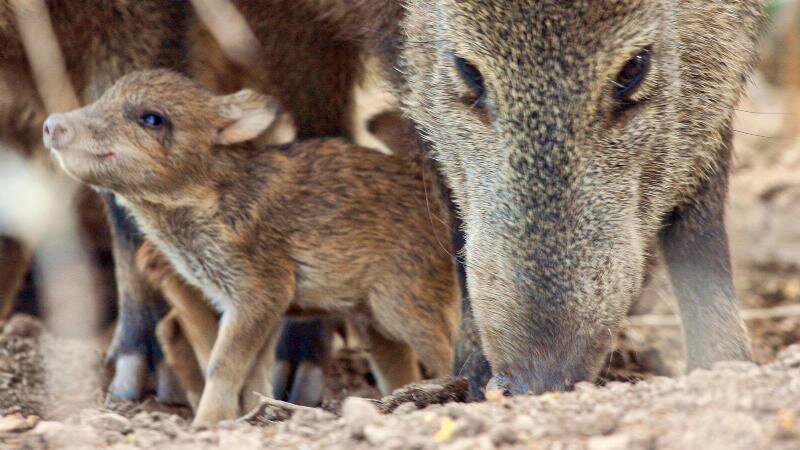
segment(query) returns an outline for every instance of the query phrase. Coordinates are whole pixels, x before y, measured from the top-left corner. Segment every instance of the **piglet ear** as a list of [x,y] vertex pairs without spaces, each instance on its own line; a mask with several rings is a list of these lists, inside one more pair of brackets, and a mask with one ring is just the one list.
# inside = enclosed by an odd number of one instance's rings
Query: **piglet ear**
[[221,145],[228,145],[253,140],[268,128],[274,121],[279,109],[279,105],[276,99],[251,90],[245,89],[233,94],[219,97],[220,112],[223,118],[223,127],[218,131],[216,142]]

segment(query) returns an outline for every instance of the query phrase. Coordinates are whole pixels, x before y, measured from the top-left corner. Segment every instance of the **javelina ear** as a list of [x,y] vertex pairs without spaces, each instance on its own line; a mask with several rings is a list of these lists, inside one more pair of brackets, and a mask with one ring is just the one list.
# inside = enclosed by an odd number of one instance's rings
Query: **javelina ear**
[[218,131],[216,142],[222,145],[228,145],[243,142],[254,139],[267,129],[275,120],[279,107],[278,101],[273,98],[248,89],[246,89],[230,95],[219,97],[220,112],[224,119],[222,128]]

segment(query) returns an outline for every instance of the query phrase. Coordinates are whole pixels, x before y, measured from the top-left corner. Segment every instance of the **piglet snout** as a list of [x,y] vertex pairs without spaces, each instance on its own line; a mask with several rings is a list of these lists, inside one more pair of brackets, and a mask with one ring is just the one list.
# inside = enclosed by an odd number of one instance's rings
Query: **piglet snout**
[[68,146],[74,138],[75,134],[74,128],[70,125],[65,117],[61,114],[51,114],[44,123],[43,132],[44,143],[46,147],[59,149]]

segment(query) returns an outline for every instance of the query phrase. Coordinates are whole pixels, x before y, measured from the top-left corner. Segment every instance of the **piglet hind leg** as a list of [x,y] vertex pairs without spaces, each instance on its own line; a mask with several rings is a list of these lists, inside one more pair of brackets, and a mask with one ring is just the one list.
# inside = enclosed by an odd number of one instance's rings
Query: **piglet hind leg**
[[421,379],[421,374],[416,354],[410,345],[389,338],[382,332],[370,327],[363,337],[366,342],[370,365],[376,377],[380,391],[384,395],[388,395],[394,390],[403,386]]
[[[687,369],[706,368],[717,362],[727,360],[752,360],[751,349],[746,329],[738,311],[737,300],[733,284],[727,236],[724,224],[724,207],[727,189],[727,170],[719,170],[723,175],[710,179],[702,186],[691,204],[673,214],[669,223],[662,233],[662,249],[677,298],[683,324],[687,353]],[[725,140],[725,154],[730,155],[730,131]]]
[[454,357],[454,330],[458,317],[458,304],[451,273],[433,282],[422,282],[413,288],[387,282],[384,288],[377,288],[370,300],[374,323],[367,332],[370,359],[375,370],[381,391],[386,394],[397,388],[422,379],[418,362],[423,365],[428,375],[435,378],[450,375]]
[[156,333],[165,357],[163,364],[168,364],[176,379],[185,391],[185,396],[192,409],[196,411],[204,384],[203,374],[199,365],[194,351],[180,322],[177,311],[173,309],[159,323],[156,328]]

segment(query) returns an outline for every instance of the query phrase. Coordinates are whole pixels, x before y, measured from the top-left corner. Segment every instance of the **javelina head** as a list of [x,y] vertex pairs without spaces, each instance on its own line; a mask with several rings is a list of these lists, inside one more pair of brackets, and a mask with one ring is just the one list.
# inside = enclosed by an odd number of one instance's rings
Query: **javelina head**
[[72,112],[51,115],[44,124],[44,144],[53,150],[65,170],[79,180],[126,195],[153,194],[170,194],[200,181],[214,162],[214,152],[222,146],[254,139],[273,122],[278,107],[274,100],[247,89],[227,96],[216,96],[189,79],[168,70],[134,72],[120,79],[94,103]]
[[668,215],[689,200],[700,182],[726,170],[722,141],[751,59],[762,13],[758,0],[503,0],[411,0],[408,5],[402,70],[406,79],[405,108],[431,143],[464,220],[469,291],[485,351],[495,373],[504,375],[512,392],[559,390],[596,375],[618,325],[641,288],[647,258]]

